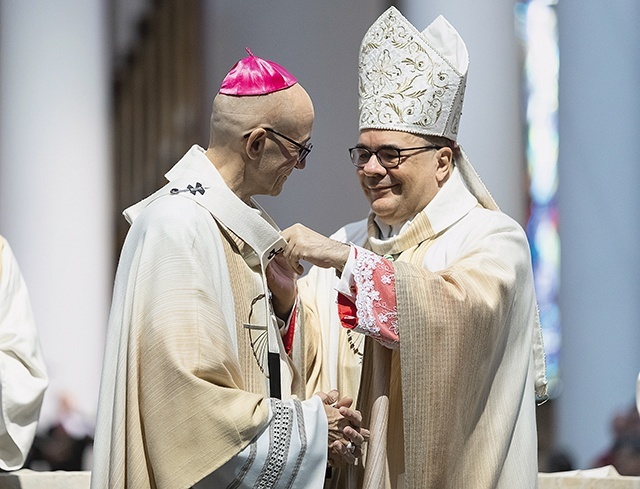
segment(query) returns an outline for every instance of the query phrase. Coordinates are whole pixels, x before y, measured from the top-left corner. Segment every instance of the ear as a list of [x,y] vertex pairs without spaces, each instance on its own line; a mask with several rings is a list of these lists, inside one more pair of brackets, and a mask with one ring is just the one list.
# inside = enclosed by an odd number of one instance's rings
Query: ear
[[261,128],[257,128],[252,131],[246,136],[245,151],[247,155],[251,160],[255,160],[260,159],[264,151],[266,140],[267,132]]
[[453,153],[451,147],[443,147],[437,151],[436,156],[437,160],[436,179],[441,187],[448,179],[450,175],[452,170],[453,158]]

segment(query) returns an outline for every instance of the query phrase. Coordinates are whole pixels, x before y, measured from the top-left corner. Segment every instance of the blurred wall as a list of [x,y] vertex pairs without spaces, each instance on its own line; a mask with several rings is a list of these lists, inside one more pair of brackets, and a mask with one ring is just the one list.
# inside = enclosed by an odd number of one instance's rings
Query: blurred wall
[[560,367],[563,389],[558,399],[558,435],[560,443],[574,452],[578,465],[587,466],[612,443],[611,425],[614,412],[632,407],[640,361],[640,200],[638,185],[640,178],[640,139],[638,135],[640,124],[640,32],[636,26],[640,17],[640,3],[635,0],[617,0],[609,2],[575,2],[562,0],[558,4],[560,60],[559,126],[560,138],[559,169],[559,191],[561,248],[562,258],[560,300],[563,329],[563,350]]

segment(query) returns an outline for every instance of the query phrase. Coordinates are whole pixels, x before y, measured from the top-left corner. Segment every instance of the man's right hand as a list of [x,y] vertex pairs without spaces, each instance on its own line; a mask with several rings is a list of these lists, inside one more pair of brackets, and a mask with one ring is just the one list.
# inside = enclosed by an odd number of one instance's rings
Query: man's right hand
[[[351,398],[345,397],[340,400],[338,391],[333,390],[328,393],[316,393],[323,401],[328,423],[329,464],[333,466],[340,465],[344,462],[354,464],[357,458],[361,456],[363,443],[369,439],[369,430],[361,428],[362,417],[360,412],[350,408],[353,402]],[[349,446],[354,447],[349,450]]]
[[304,269],[300,262],[302,260],[306,261],[316,266],[323,268],[335,268],[338,272],[342,271],[349,257],[351,247],[347,244],[324,236],[298,223],[291,226],[280,233],[287,240],[287,244],[282,255],[287,261],[292,270],[302,275]]

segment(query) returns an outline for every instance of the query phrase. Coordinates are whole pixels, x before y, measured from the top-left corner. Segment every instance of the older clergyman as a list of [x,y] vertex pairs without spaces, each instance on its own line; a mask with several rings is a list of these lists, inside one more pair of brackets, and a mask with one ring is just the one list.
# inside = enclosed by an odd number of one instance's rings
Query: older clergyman
[[329,442],[339,456],[352,463],[364,439],[359,430],[360,414],[348,409],[350,402],[324,395],[304,400],[306,359],[301,330],[297,329],[288,304],[270,300],[268,285],[278,288],[270,262],[286,245],[272,221],[251,198],[258,194],[278,195],[291,171],[305,166],[314,115],[310,96],[284,67],[248,54],[225,78],[213,104],[209,148],[192,147],[167,174],[169,184],[124,212],[132,225],[124,244],[116,278],[103,370],[94,453],[92,488],[129,489],[244,488],[318,488],[323,487]]
[[359,66],[360,136],[350,155],[371,210],[367,219],[344,226],[330,240],[298,224],[282,232],[288,243],[284,254],[293,269],[298,269],[301,258],[316,265],[299,285],[305,329],[321,328],[324,363],[313,372],[319,387],[335,387],[352,396],[358,383],[359,357],[363,356],[358,406],[372,434],[356,487],[430,489],[524,489],[537,487],[536,395],[546,396],[544,360],[527,239],[521,227],[499,209],[456,142],[469,57],[463,40],[441,15],[421,33],[392,6],[372,25],[362,41]]

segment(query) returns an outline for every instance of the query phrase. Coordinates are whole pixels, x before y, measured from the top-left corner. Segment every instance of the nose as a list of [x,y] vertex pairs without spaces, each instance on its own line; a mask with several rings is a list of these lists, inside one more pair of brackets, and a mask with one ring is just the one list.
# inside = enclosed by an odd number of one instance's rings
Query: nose
[[301,160],[296,162],[295,168],[302,170],[306,167],[306,156],[305,158]]
[[387,169],[381,165],[376,155],[372,153],[370,157],[365,165],[360,168],[366,176],[383,175],[387,173]]

